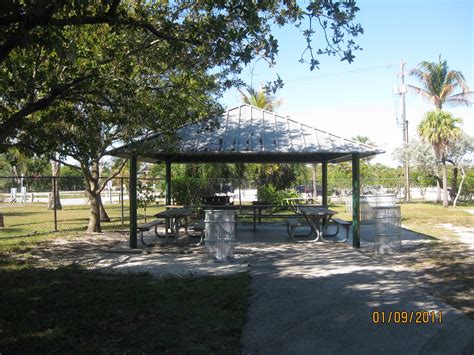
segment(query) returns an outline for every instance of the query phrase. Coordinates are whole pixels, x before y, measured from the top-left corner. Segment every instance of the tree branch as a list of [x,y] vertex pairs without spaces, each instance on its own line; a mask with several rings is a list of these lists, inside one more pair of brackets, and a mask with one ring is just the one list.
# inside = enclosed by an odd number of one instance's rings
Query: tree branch
[[99,193],[103,191],[108,182],[118,176],[121,172],[128,160],[126,159],[124,159],[124,160],[117,170],[110,176],[107,178],[99,189]]
[[[0,47],[0,64],[7,58],[11,51],[27,42],[28,32],[37,27],[46,26],[62,27],[69,26],[78,26],[94,24],[107,24],[112,25],[127,26],[144,29],[160,39],[170,42],[177,41],[198,45],[202,41],[186,38],[181,38],[161,32],[150,23],[145,21],[141,21],[130,18],[119,18],[115,17],[114,13],[119,1],[115,1],[109,10],[105,15],[97,16],[73,16],[68,18],[38,17],[34,17],[33,21],[25,17],[21,17],[23,25],[21,31],[11,34],[4,43]],[[26,35],[22,33],[26,31]],[[114,6],[115,8],[111,13]],[[9,21],[7,19],[3,21]]]
[[49,94],[42,98],[28,104],[24,107],[10,116],[8,119],[1,123],[0,128],[0,147],[4,146],[8,137],[23,124],[27,116],[40,110],[44,109],[50,105],[56,100],[64,95],[65,92],[80,83],[88,79],[91,75],[87,75],[76,79],[69,83],[64,84],[51,89]]
[[51,157],[50,160],[52,160],[62,164],[62,165],[67,166],[74,169],[80,170],[81,168],[80,166],[74,165],[66,162],[60,159],[58,159],[55,157]]

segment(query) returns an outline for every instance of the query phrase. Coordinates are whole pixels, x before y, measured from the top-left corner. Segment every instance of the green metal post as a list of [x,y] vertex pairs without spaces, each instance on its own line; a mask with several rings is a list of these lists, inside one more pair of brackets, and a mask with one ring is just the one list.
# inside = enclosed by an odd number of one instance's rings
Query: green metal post
[[352,221],[353,243],[353,248],[360,248],[360,173],[359,154],[352,154],[352,210],[353,214]]
[[135,249],[137,248],[137,156],[131,156],[130,161],[130,178],[129,183],[130,197],[129,195],[130,201],[130,248]]
[[328,204],[328,197],[327,170],[327,162],[325,161],[323,162],[322,163],[322,204],[323,206],[327,206]]
[[166,161],[166,205],[171,205],[171,161]]
[[121,212],[121,224],[124,225],[124,179],[122,176],[120,179],[120,194]]
[[54,191],[53,195],[53,199],[54,219],[54,230],[57,231],[58,231],[58,224],[57,211],[58,207],[57,204],[59,192],[58,189],[58,185],[57,176],[54,176],[53,179],[53,191]]

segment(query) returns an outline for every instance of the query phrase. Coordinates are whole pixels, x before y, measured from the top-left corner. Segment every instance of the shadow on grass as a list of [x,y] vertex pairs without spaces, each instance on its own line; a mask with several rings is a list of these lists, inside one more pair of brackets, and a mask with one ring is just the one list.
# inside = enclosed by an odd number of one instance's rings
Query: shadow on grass
[[9,211],[8,209],[1,210],[5,218],[24,218],[34,216],[45,215],[45,214],[53,216],[53,211],[46,208],[44,209],[39,209],[35,211],[21,211],[17,210],[13,211]]
[[157,281],[148,275],[111,275],[87,271],[72,266],[53,270],[33,268],[3,259],[0,263],[0,284],[9,286],[0,288],[0,324],[3,331],[0,340],[0,349],[8,353],[30,353],[73,352],[77,353],[142,352],[213,352],[238,353],[240,334],[244,321],[250,282],[248,274],[242,274],[226,277],[216,277],[192,279],[168,279]]

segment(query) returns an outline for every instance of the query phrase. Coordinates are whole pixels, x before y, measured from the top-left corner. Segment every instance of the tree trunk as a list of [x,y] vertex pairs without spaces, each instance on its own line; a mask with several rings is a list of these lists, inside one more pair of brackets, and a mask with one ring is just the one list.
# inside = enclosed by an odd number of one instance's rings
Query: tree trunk
[[[99,204],[100,210],[100,221],[103,222],[110,222],[110,219],[106,211],[105,210],[101,196],[101,193],[98,193]],[[102,174],[102,168],[100,164],[99,165],[99,160],[97,160],[98,170],[99,173],[97,182],[97,186],[100,186],[100,177]]]
[[462,165],[460,165],[461,171],[461,181],[459,187],[459,189],[455,198],[453,201],[453,207],[456,207],[457,203],[458,200],[461,194],[462,189],[466,174],[465,173],[464,169]]
[[100,221],[103,222],[109,222],[111,221],[104,207],[101,197],[100,192],[98,195],[100,206]]
[[437,189],[436,203],[442,202],[441,201],[441,183],[439,177],[436,177]]
[[52,164],[52,177],[53,175],[52,184],[52,188],[51,192],[48,197],[48,209],[51,210],[55,209],[58,210],[62,210],[62,207],[60,199],[59,190],[59,182],[58,178],[60,175],[60,163],[53,161]]
[[449,192],[451,201],[454,201],[455,197],[456,197],[457,187],[458,167],[457,166],[453,166],[453,174],[451,182],[451,189]]
[[99,164],[99,160],[93,160],[92,166],[82,165],[81,166],[86,178],[87,192],[89,197],[90,207],[90,214],[88,227],[87,232],[94,232],[98,233],[102,232],[101,227],[101,199],[100,192]]
[[93,232],[100,233],[101,231],[101,225],[100,220],[101,222],[100,213],[100,207],[101,203],[100,198],[100,194],[97,193],[93,191],[88,191],[87,190],[90,204],[90,213],[89,222],[87,230],[87,232]]
[[443,182],[442,180],[443,186],[443,207],[447,208],[449,206],[448,201],[447,181],[447,174],[446,167],[446,163],[443,159],[442,164],[442,176]]

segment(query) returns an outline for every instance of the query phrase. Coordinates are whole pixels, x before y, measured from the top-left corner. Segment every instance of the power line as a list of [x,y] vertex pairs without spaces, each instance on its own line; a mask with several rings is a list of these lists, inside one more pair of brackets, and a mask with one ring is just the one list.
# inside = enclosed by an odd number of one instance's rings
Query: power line
[[303,80],[315,79],[316,78],[335,76],[348,74],[367,71],[379,69],[383,69],[381,68],[387,69],[399,65],[397,64],[385,64],[387,65],[382,65],[365,68],[358,69],[340,72],[329,73],[325,74],[318,75],[306,77],[302,77],[293,79],[284,79],[285,83]]

